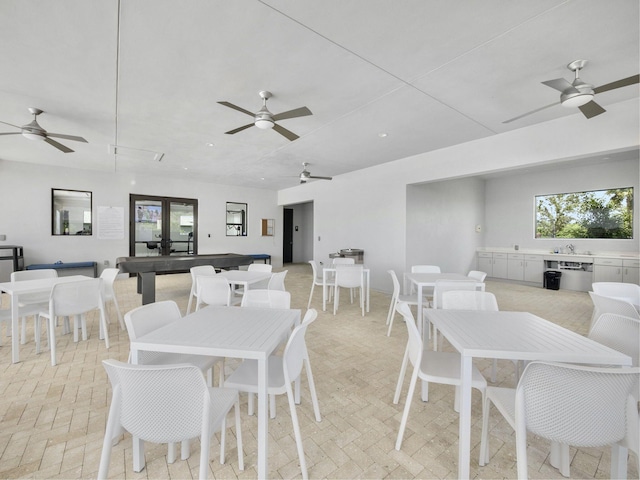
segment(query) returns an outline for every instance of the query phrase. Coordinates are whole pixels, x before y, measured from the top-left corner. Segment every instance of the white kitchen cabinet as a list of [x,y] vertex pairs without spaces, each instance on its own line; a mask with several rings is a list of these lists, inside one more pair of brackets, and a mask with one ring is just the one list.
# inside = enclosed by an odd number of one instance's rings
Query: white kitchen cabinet
[[520,281],[524,280],[524,254],[508,254],[507,263],[507,278],[510,280],[515,280]]
[[477,257],[477,270],[487,273],[488,278],[493,276],[493,252],[478,252]]
[[622,273],[622,282],[629,283],[640,284],[640,260],[627,260],[623,260]]
[[593,282],[622,282],[623,278],[623,262],[621,259],[599,258],[594,259],[593,276]]
[[508,255],[505,253],[497,253],[493,252],[492,277],[497,278],[508,279]]
[[528,254],[524,256],[524,281],[528,282],[543,283],[544,261],[544,257],[541,255],[530,255]]

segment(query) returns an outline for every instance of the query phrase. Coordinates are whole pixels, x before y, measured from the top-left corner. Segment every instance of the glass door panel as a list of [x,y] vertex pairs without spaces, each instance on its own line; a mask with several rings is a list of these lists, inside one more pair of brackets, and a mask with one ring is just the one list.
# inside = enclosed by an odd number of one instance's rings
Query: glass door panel
[[196,233],[197,219],[197,200],[135,195],[131,194],[130,199],[130,256],[185,255],[197,254],[197,237]]

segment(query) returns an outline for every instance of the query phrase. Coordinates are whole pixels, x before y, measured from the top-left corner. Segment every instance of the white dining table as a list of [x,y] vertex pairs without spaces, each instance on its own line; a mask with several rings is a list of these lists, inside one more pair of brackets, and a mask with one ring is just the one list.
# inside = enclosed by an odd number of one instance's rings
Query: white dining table
[[472,363],[473,358],[492,358],[531,361],[535,360],[584,364],[629,366],[633,363],[630,357],[558,325],[527,312],[512,312],[466,311],[427,309],[425,313],[426,321],[433,323],[439,331],[461,355],[461,374],[458,470],[458,478],[463,479],[469,478],[470,466],[471,393]]
[[[138,351],[152,351],[226,357],[257,360],[258,364],[258,479],[268,478],[268,442],[267,377],[269,355],[273,353],[294,325],[300,322],[301,310],[291,309],[279,309],[223,307],[207,306],[172,323],[139,337],[130,343],[132,363],[138,363]],[[144,468],[144,456],[143,441],[134,438],[133,449],[134,471],[139,472]]]
[[[336,266],[329,267],[324,267],[322,276],[323,282],[323,311],[326,311],[326,304],[328,296],[327,291],[328,287],[332,285],[327,281],[336,273]],[[365,295],[365,302],[366,311],[370,312],[370,269],[367,268],[363,268]],[[360,264],[342,264],[339,266],[348,268],[353,267],[358,267],[363,266]]]
[[218,275],[227,279],[228,283],[234,288],[237,286],[242,286],[246,291],[250,285],[255,285],[256,283],[270,279],[273,274],[269,272],[241,270],[221,271]]
[[18,281],[14,282],[4,282],[0,283],[0,291],[8,294],[11,299],[11,325],[12,337],[11,341],[12,347],[12,363],[17,363],[20,361],[19,322],[19,301],[20,295],[38,293],[50,293],[55,284],[71,282],[90,279],[91,277],[80,275]]
[[[420,333],[422,333],[423,323],[424,292],[424,288],[434,288],[437,281],[441,280],[448,281],[472,281],[475,280],[463,274],[452,273],[405,273],[405,290],[407,281],[416,286],[417,290],[417,325]],[[485,290],[485,286],[484,282],[476,281],[476,288],[483,291]]]

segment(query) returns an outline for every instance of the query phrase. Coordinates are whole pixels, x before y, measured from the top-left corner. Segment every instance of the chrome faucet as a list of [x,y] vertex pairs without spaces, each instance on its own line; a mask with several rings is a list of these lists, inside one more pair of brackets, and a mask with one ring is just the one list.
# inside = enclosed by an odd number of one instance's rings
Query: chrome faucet
[[575,254],[575,246],[573,244],[569,244],[565,246],[570,250],[571,255],[572,254]]

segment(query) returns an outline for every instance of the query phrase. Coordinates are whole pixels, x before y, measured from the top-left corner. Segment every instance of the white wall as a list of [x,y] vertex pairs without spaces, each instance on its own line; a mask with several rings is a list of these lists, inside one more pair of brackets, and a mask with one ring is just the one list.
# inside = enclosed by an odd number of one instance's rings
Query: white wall
[[407,227],[406,270],[412,265],[423,264],[438,265],[445,272],[465,273],[476,268],[475,250],[483,245],[483,234],[476,232],[476,225],[484,226],[485,220],[485,181],[478,178],[468,178],[458,180],[437,182],[426,184],[407,186]]
[[[128,216],[129,194],[136,194],[196,198],[199,202],[199,219],[198,246],[200,254],[215,253],[271,253],[274,267],[282,266],[282,229],[276,228],[275,237],[261,237],[261,218],[274,218],[277,225],[282,225],[282,209],[276,205],[276,191],[244,188],[152,176],[97,172],[69,169],[49,168],[45,166],[14,162],[0,161],[0,229],[0,233],[7,236],[0,244],[23,245],[25,255],[25,264],[82,261],[97,261],[101,267],[105,259],[113,266],[117,257],[129,255],[129,231]],[[51,188],[85,190],[93,192],[94,235],[90,236],[51,236]],[[96,214],[98,206],[124,207],[125,219],[125,234],[122,240],[97,240]],[[225,213],[227,201],[248,202],[248,237],[225,237]]]
[[534,238],[535,210],[534,197],[538,195],[587,191],[613,188],[634,187],[634,238],[629,240],[589,239],[571,240],[577,251],[590,251],[595,253],[618,252],[638,252],[640,233],[640,161],[637,157],[623,161],[605,161],[596,165],[573,166],[564,168],[560,166],[552,171],[544,171],[486,180],[486,210],[487,226],[485,233],[486,244],[490,247],[512,247],[515,243],[524,248],[552,251],[554,247],[564,247],[569,240],[539,239]]
[[[640,102],[636,99],[607,106],[607,114],[587,120],[579,113],[548,122],[436,151],[421,154],[351,173],[335,176],[333,181],[317,181],[278,191],[278,202],[281,206],[310,201],[314,201],[314,254],[316,261],[328,261],[328,254],[340,248],[361,248],[365,250],[365,262],[372,270],[372,288],[389,292],[393,286],[386,271],[392,268],[398,272],[404,272],[407,260],[407,202],[406,185],[467,177],[480,174],[559,162],[592,156],[598,153],[633,149],[638,147],[640,126],[638,111]],[[447,252],[441,259],[442,264],[455,264],[455,256],[471,257],[474,242],[468,242],[465,253],[459,250]],[[450,239],[440,238],[440,244],[446,244]]]

